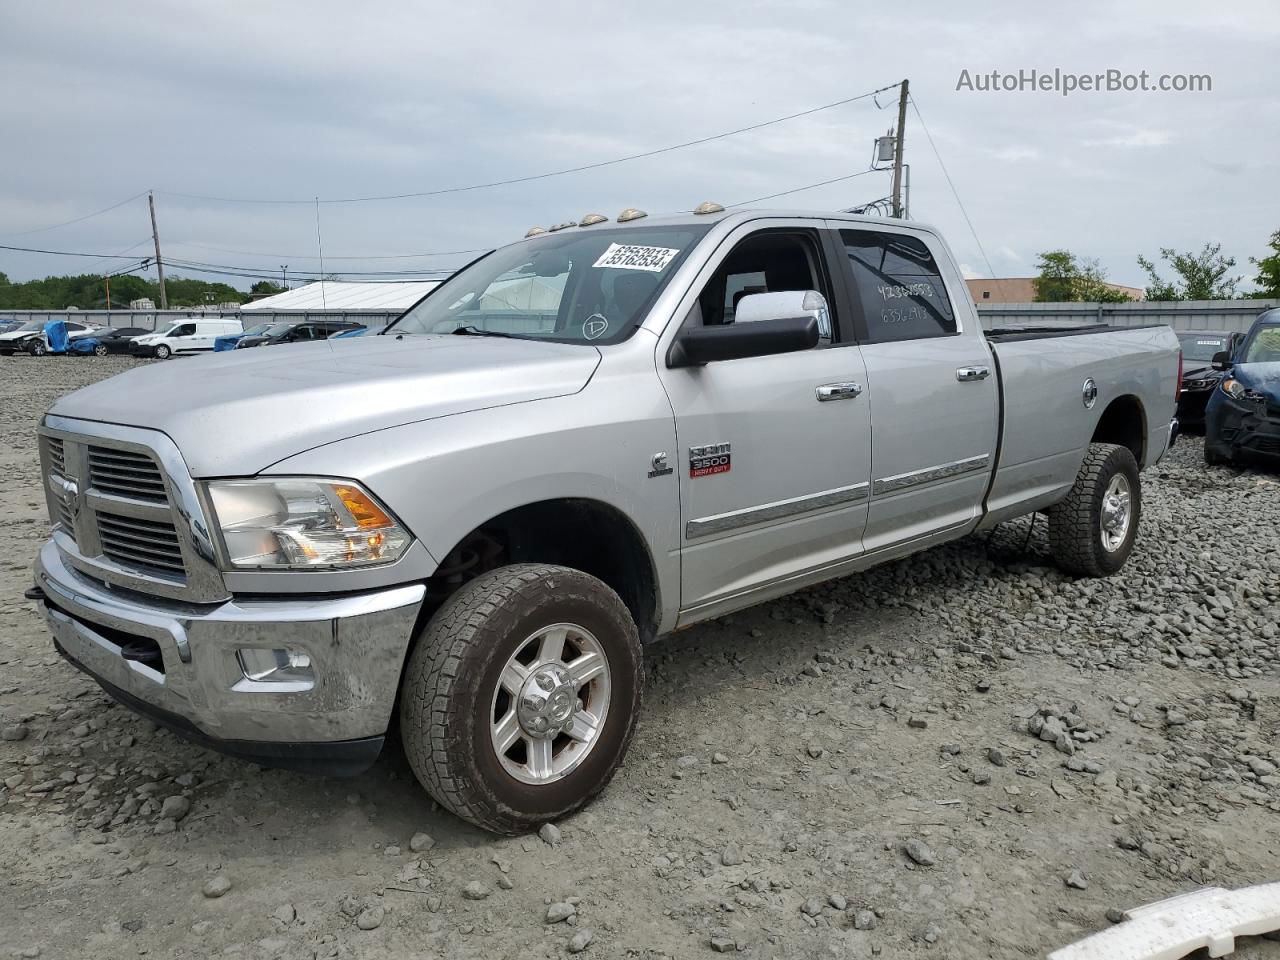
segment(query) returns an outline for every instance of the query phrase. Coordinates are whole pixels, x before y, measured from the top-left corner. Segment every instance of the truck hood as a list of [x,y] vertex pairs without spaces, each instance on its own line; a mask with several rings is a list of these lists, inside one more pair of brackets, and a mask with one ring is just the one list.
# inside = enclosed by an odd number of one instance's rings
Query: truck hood
[[471,336],[377,336],[236,351],[151,364],[76,391],[58,400],[49,411],[55,415],[162,430],[177,444],[194,477],[250,476],[282,459],[331,442],[408,423],[497,406],[573,394],[585,386],[601,359],[598,350],[587,346]]

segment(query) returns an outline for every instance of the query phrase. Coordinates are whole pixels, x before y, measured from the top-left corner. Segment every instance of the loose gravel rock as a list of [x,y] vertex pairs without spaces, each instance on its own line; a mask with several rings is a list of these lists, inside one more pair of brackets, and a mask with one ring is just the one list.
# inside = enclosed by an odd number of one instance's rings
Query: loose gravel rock
[[[1045,954],[1107,924],[1117,911],[1206,885],[1233,887],[1273,880],[1280,813],[1280,472],[1204,467],[1195,437],[1144,474],[1143,530],[1127,568],[1104,581],[1067,578],[1051,564],[1043,519],[1019,522],[684,631],[646,651],[646,706],[631,753],[614,782],[588,810],[524,838],[491,838],[434,809],[390,743],[374,769],[350,781],[260,769],[195,747],[118,706],[56,654],[33,605],[23,599],[33,555],[48,532],[32,435],[41,412],[74,385],[140,365],[127,358],[40,361],[0,357],[0,431],[12,440],[0,463],[0,693],[0,857],[6,881],[0,920],[9,952],[39,946],[45,956],[122,955],[350,960],[361,956],[562,957],[591,920],[587,954],[655,960],[718,952],[783,960],[823,956],[1020,960]],[[1277,960],[1276,944],[1240,942],[1239,960]],[[201,896],[205,883],[235,878],[219,898]],[[195,377],[219,358],[177,361]],[[919,861],[905,848],[913,839],[930,851]],[[463,892],[472,882],[487,895],[474,901]],[[574,912],[549,924],[553,906]]]

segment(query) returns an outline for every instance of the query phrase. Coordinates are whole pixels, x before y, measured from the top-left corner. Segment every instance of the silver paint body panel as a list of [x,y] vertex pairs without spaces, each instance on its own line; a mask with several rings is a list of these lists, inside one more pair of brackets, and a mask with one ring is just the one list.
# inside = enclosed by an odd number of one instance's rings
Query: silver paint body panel
[[[393,697],[418,602],[393,591],[422,582],[469,532],[512,508],[548,500],[586,498],[612,507],[632,524],[647,547],[658,585],[658,634],[960,537],[976,528],[1051,505],[1069,491],[1099,418],[1116,396],[1136,396],[1146,411],[1144,466],[1164,455],[1173,410],[1178,341],[1167,327],[990,344],[983,335],[955,260],[937,233],[924,225],[829,213],[745,211],[689,219],[713,226],[674,274],[630,339],[602,346],[466,337],[373,337],[229,353],[138,369],[60,399],[51,411],[61,424],[119,425],[157,437],[184,492],[202,480],[227,476],[316,475],[357,479],[388,506],[414,534],[414,544],[397,563],[353,572],[222,572],[222,600],[199,616],[174,615],[171,599],[130,594],[130,604],[110,610],[113,625],[163,639],[171,620],[186,624],[196,665],[244,637],[236,596],[253,594],[254,629],[296,638],[379,694],[360,701],[359,721],[343,727],[323,703],[280,718],[285,735],[262,713],[237,720],[238,701],[217,698],[226,663],[195,684],[205,699],[189,708],[209,729],[266,739],[303,738],[307,715],[319,724],[308,740],[362,735]],[[959,332],[953,337],[871,345],[846,343],[795,353],[670,370],[665,359],[701,288],[737,242],[765,228],[834,231],[843,225],[910,234],[931,248],[957,315]],[[385,650],[333,661],[328,631],[347,614],[314,596],[382,596],[405,600],[371,625]],[[84,581],[52,541],[43,551],[37,578],[84,594]],[[732,470],[700,478],[689,477],[689,447],[729,442]],[[820,386],[849,383],[863,389],[834,403],[822,400]],[[1093,410],[1081,404],[1081,385],[1094,377],[1100,394]],[[672,473],[653,470],[655,453],[665,451]],[[967,367],[992,369],[987,378],[957,377]],[[60,637],[72,628],[52,622]]]

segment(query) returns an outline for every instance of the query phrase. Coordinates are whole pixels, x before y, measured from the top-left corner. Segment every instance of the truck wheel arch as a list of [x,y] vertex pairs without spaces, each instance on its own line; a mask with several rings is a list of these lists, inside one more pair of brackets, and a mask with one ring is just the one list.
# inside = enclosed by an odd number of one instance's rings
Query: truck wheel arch
[[1148,434],[1147,418],[1144,406],[1138,397],[1130,394],[1114,398],[1102,413],[1096,426],[1090,442],[1115,444],[1129,448],[1140,468],[1146,465],[1146,450]]
[[662,610],[658,578],[651,551],[642,533],[628,516],[612,504],[586,498],[561,498],[535,502],[513,508],[476,526],[451,548],[428,583],[428,596],[441,602],[464,582],[496,566],[513,563],[549,563],[578,569],[600,579],[618,594],[636,622],[642,642],[655,638]]

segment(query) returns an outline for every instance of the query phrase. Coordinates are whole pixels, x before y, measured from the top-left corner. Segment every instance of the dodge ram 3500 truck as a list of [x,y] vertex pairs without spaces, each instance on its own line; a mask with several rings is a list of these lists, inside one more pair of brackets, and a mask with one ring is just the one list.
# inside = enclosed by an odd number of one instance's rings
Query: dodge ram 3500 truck
[[59,399],[44,418],[38,439],[53,533],[37,558],[33,590],[60,652],[125,704],[200,743],[265,764],[354,773],[376,759],[395,716],[413,771],[436,801],[492,831],[517,832],[580,808],[602,789],[621,762],[637,722],[644,640],[1038,511],[1047,513],[1052,551],[1065,570],[1092,577],[1118,571],[1133,548],[1141,513],[1140,470],[1158,461],[1172,441],[1181,354],[1168,327],[984,332],[951,253],[935,231],[920,224],[831,213],[728,211],[706,204],[694,214],[658,219],[628,209],[615,223],[594,215],[495,250],[454,274],[378,336],[252,351],[136,369]]

